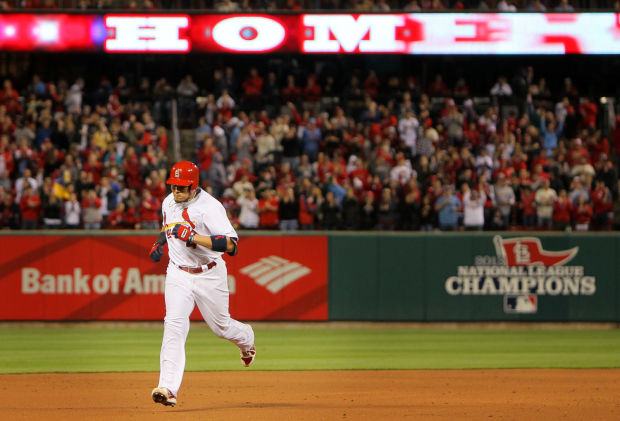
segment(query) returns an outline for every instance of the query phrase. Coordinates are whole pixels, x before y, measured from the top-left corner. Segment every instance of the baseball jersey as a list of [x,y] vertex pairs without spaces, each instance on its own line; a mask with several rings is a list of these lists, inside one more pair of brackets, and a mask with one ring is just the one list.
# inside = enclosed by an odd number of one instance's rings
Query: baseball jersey
[[179,203],[175,202],[173,194],[169,194],[164,200],[162,205],[163,225],[166,232],[170,261],[177,266],[188,266],[193,267],[205,265],[221,256],[224,252],[217,252],[199,245],[187,245],[185,241],[175,238],[172,233],[175,225],[180,224],[185,225],[193,230],[198,234],[204,236],[221,235],[238,238],[237,234],[227,217],[226,210],[219,201],[205,191],[198,189],[195,197],[187,202]]

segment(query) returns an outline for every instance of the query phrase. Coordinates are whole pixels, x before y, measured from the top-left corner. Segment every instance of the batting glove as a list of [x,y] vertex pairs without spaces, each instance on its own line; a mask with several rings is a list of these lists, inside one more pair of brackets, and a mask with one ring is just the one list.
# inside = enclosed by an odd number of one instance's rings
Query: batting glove
[[163,246],[157,242],[156,241],[153,245],[149,254],[150,257],[153,262],[159,262],[163,255]]
[[183,241],[185,241],[189,244],[193,244],[194,243],[193,238],[194,240],[194,232],[188,227],[184,225],[175,225],[173,232],[174,237]]

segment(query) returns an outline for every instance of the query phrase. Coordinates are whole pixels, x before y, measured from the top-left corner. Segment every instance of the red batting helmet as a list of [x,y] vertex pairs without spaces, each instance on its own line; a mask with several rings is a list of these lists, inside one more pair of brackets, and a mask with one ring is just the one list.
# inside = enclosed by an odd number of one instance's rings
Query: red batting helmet
[[194,193],[198,187],[199,181],[199,172],[198,168],[194,163],[187,161],[182,161],[175,164],[171,169],[170,176],[167,181],[168,185],[190,186],[190,193]]

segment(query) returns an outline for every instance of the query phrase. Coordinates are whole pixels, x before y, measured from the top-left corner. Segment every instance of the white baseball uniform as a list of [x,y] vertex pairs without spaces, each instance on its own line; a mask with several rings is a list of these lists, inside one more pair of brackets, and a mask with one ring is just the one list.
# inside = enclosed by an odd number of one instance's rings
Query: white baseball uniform
[[[163,222],[166,233],[170,260],[167,269],[165,284],[165,293],[166,315],[164,321],[164,331],[160,357],[160,370],[159,387],[167,389],[176,397],[182,381],[185,364],[185,344],[190,325],[189,316],[197,305],[207,325],[218,337],[227,339],[237,345],[241,351],[246,351],[254,345],[254,333],[251,326],[239,322],[231,318],[229,312],[229,295],[226,265],[221,253],[199,245],[187,246],[186,242],[174,237],[172,231],[175,225],[182,224],[192,228],[197,234],[206,236],[217,235],[239,238],[231,224],[221,203],[205,191],[198,189],[195,197],[187,202],[176,203],[171,193],[166,197],[162,205]],[[194,274],[181,269],[188,268]]]

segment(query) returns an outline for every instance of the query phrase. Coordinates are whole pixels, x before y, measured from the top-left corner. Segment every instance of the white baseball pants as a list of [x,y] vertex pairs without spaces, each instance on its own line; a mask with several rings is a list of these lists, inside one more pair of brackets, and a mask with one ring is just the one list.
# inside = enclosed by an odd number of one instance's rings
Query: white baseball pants
[[231,318],[229,312],[229,293],[227,279],[227,269],[223,259],[218,259],[215,267],[200,274],[191,274],[181,270],[172,264],[168,265],[167,274],[165,282],[165,295],[166,315],[164,321],[164,331],[160,357],[160,375],[158,387],[165,387],[176,397],[181,384],[185,366],[185,345],[190,326],[189,316],[197,305],[206,323],[216,336],[226,339],[234,343],[243,351],[248,350],[254,343],[254,333],[250,325],[241,323]]

